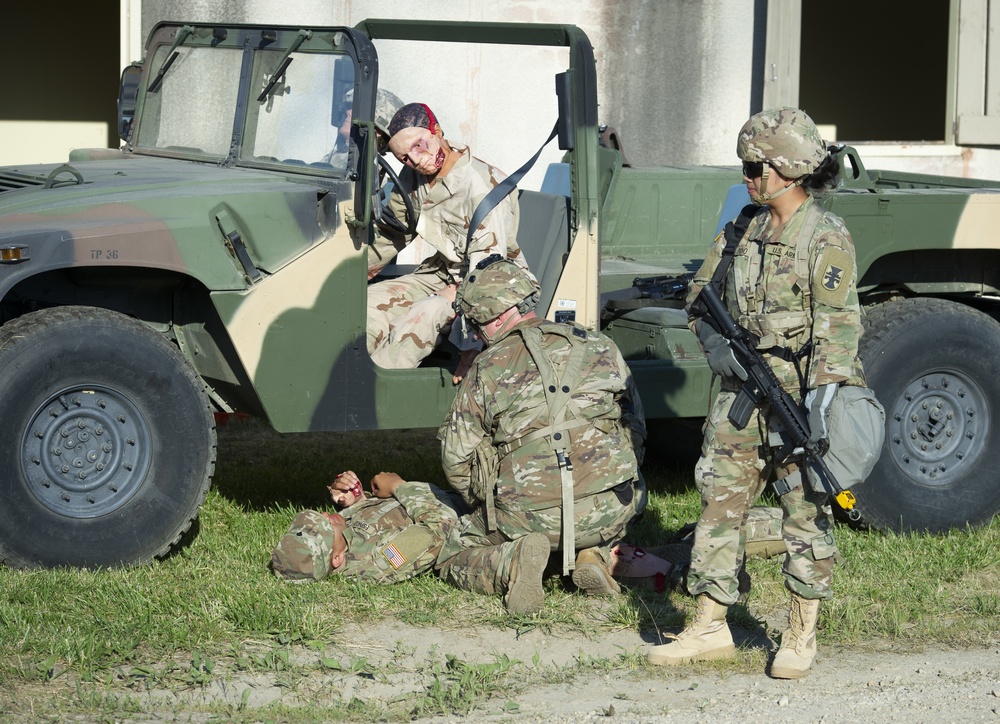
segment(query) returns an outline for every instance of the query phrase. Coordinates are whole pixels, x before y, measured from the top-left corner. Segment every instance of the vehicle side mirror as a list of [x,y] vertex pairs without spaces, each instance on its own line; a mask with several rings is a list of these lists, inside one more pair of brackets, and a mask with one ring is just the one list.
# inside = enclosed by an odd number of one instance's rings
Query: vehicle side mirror
[[575,146],[573,107],[573,89],[572,85],[573,71],[569,70],[555,75],[555,80],[558,109],[558,119],[557,123],[558,135],[558,145],[561,150],[573,150]]
[[138,91],[143,68],[142,64],[134,63],[125,68],[122,72],[118,102],[118,132],[121,140],[127,141],[131,130],[132,121],[136,110]]

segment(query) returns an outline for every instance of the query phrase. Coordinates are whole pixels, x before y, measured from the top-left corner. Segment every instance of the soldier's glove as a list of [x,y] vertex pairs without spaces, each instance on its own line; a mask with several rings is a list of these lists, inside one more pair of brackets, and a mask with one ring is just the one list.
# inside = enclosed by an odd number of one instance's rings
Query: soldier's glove
[[809,444],[815,445],[828,437],[828,414],[830,406],[836,394],[839,385],[835,383],[830,383],[808,391],[805,400],[805,406],[808,412],[808,422],[810,431],[809,438]]
[[737,360],[727,340],[707,323],[700,320],[697,325],[698,336],[705,353],[709,365],[713,372],[725,378],[738,378],[744,381],[748,378],[747,372]]

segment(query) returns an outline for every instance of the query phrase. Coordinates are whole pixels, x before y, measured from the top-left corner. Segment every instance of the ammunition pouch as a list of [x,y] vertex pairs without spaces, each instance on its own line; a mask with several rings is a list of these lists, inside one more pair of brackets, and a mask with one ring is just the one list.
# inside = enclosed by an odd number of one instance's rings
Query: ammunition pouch
[[634,479],[629,479],[613,487],[612,489],[622,506],[625,507],[631,505],[635,495]]
[[491,439],[487,437],[482,440],[475,450],[471,463],[470,488],[469,492],[472,500],[465,500],[470,506],[475,507],[476,503],[482,503],[485,507],[487,531],[491,532],[497,529],[494,495],[495,488],[499,475],[500,456]]

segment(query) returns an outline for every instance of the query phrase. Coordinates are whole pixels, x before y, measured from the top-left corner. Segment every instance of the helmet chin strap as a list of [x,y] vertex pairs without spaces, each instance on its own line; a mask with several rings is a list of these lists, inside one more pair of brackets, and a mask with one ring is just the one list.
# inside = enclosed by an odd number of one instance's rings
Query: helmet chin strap
[[766,202],[777,198],[791,189],[801,184],[802,178],[794,179],[791,184],[772,194],[766,191],[770,167],[765,161],[762,168],[761,185],[761,191],[754,194],[750,194],[751,201],[758,206],[765,204]]
[[[511,327],[520,319],[520,314],[510,314],[502,323],[492,334],[487,334],[485,330],[485,325],[481,326],[478,331],[486,346],[493,343],[494,340]],[[508,310],[503,313],[507,315]]]

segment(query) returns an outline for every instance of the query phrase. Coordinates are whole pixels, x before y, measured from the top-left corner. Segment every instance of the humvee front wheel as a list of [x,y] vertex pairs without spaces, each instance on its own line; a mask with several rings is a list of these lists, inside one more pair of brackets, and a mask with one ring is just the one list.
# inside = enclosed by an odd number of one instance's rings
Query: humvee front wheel
[[0,327],[0,377],[4,384],[0,407],[5,453],[0,460],[0,561],[15,567],[81,566],[94,567],[143,564],[167,552],[192,525],[209,487],[215,464],[215,422],[200,380],[176,348],[141,322],[106,310],[83,307],[61,307],[27,314]]
[[862,520],[874,527],[905,531],[917,530],[936,531],[986,523],[1000,510],[1000,426],[995,423],[997,407],[1000,403],[1000,325],[988,315],[959,303],[936,299],[915,299],[886,303],[868,312],[860,352],[868,383],[886,409],[886,438],[880,459],[867,481],[854,490]]

